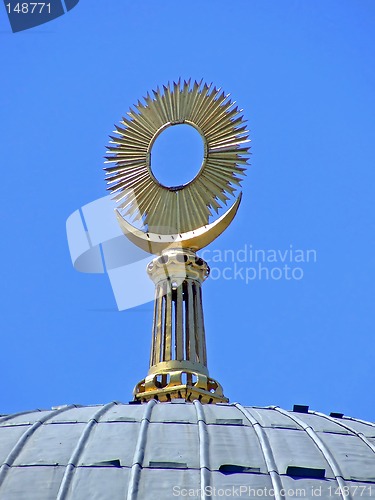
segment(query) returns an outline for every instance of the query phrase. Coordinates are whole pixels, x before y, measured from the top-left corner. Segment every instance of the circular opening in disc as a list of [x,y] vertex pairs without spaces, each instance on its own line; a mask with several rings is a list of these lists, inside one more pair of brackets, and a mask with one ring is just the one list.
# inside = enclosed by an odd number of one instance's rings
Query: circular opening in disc
[[152,173],[159,183],[167,187],[175,187],[186,184],[192,180],[198,173],[202,165],[204,154],[204,144],[201,136],[197,130],[192,126],[185,124],[178,124],[166,128],[156,139],[152,146],[150,158],[150,166]]

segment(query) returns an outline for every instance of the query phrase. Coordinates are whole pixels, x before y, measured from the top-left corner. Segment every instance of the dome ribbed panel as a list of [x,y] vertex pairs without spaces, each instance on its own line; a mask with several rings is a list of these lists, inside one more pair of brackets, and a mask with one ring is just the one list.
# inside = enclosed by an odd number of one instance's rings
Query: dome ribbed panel
[[313,488],[324,499],[341,498],[334,493],[339,485],[347,487],[344,498],[375,498],[375,425],[351,417],[335,418],[316,412],[301,413],[282,410],[277,407],[245,407],[234,404],[203,405],[178,400],[172,403],[155,403],[127,405],[119,403],[84,407],[67,406],[52,410],[26,412],[0,417],[0,498],[8,500],[114,500],[118,499],[139,500],[169,499],[191,490],[201,499],[220,497],[219,490],[235,491],[242,486],[259,492],[244,498],[258,498],[260,489],[269,492],[268,498],[282,499],[291,497],[288,491],[304,490],[306,498],[311,498]]

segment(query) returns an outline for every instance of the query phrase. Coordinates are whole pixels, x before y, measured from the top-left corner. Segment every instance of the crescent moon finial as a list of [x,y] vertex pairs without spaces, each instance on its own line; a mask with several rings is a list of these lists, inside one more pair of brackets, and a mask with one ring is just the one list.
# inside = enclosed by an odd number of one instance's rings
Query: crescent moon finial
[[186,248],[197,251],[208,245],[218,237],[230,225],[236,214],[242,198],[242,192],[238,197],[231,207],[220,217],[212,223],[195,230],[180,234],[162,235],[149,232],[145,233],[132,225],[123,218],[119,211],[116,212],[117,219],[123,232],[130,241],[143,250],[152,254],[162,254],[166,249],[177,248]]

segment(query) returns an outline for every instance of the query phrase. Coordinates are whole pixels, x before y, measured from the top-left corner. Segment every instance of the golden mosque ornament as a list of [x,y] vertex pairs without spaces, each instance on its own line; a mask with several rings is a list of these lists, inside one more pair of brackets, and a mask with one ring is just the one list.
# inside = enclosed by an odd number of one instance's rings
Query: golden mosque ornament
[[[209,219],[233,197],[241,182],[249,156],[248,132],[241,112],[224,92],[211,85],[181,80],[149,94],[131,110],[116,129],[108,151],[106,173],[109,188],[118,204],[116,215],[123,233],[138,247],[156,256],[147,267],[147,271],[155,286],[154,313],[149,371],[145,379],[139,382],[134,389],[134,399],[143,402],[153,399],[166,402],[179,397],[189,401],[197,399],[203,403],[228,402],[219,383],[208,374],[201,285],[210,273],[208,264],[195,253],[209,244],[227,228],[236,214],[241,200],[241,192],[231,207],[211,224]],[[171,187],[161,184],[154,175],[151,166],[151,149],[156,139],[166,128],[182,124],[190,125],[198,131],[204,143],[204,156],[200,170],[189,183]],[[135,227],[132,223],[142,224],[142,229]]]

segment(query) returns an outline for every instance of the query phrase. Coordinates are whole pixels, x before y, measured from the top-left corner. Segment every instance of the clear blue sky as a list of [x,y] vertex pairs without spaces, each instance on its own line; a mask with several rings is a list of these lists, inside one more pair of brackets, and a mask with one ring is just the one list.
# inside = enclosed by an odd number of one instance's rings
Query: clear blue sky
[[303,263],[303,280],[208,280],[203,286],[210,373],[223,384],[226,396],[247,405],[279,405],[289,410],[295,402],[323,412],[335,411],[375,421],[374,370],[374,232],[375,4],[373,0],[250,0],[190,2],[108,0],[104,2],[81,0],[77,7],[59,19],[29,31],[12,34],[4,9],[0,9],[1,77],[0,108],[2,182],[0,202],[2,275],[1,282],[1,340],[0,361],[2,385],[0,413],[71,403],[88,404],[131,400],[133,387],[147,372],[152,316],[152,303],[118,313],[107,276],[81,274],[72,269],[64,225],[69,215],[78,208],[106,194],[102,166],[108,136],[128,108],[148,90],[180,76],[204,79],[226,89],[245,111],[251,132],[252,155],[239,214],[227,232],[209,248],[238,250],[251,245],[256,249],[315,249],[317,262]]

